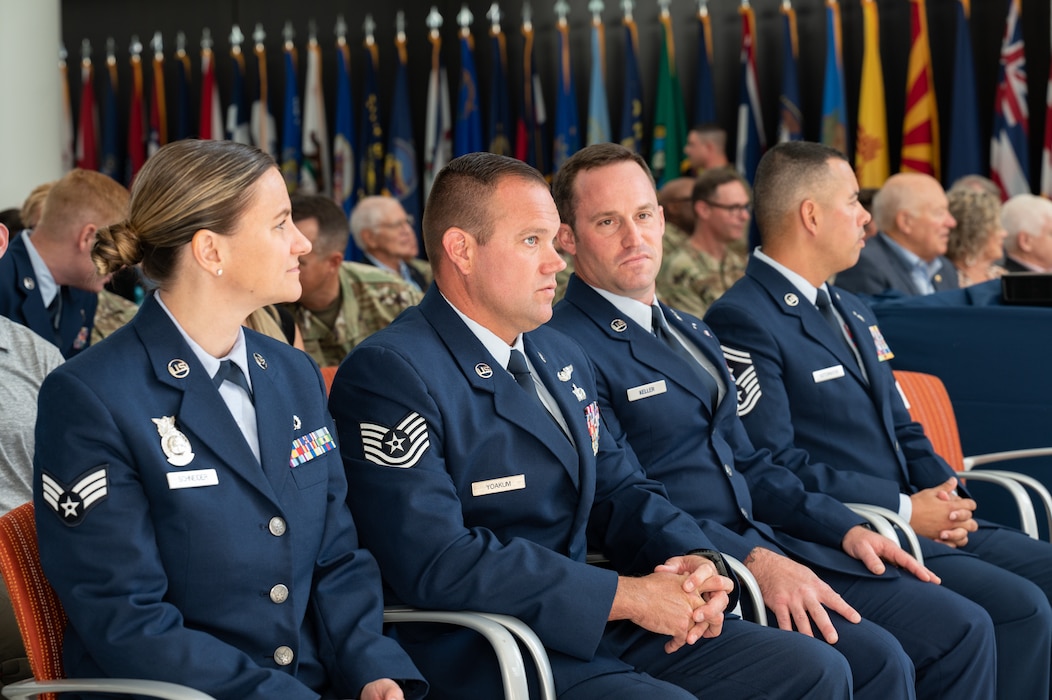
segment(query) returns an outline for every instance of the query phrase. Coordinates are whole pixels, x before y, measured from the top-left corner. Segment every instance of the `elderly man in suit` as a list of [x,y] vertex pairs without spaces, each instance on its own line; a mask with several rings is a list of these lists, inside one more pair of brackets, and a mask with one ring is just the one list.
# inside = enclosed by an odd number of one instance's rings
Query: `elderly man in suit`
[[1052,272],[1052,200],[1028,194],[1020,194],[1012,197],[1003,205],[1001,213],[1001,223],[1007,234],[1004,243],[1005,253],[1004,268],[1010,272]]
[[922,428],[911,420],[888,363],[894,357],[871,310],[852,294],[827,284],[825,280],[854,263],[863,245],[863,228],[867,215],[857,200],[858,187],[851,166],[839,152],[815,143],[780,144],[766,153],[758,168],[755,187],[762,246],[750,261],[745,277],[712,306],[705,320],[719,336],[739,387],[739,413],[754,445],[771,450],[776,460],[794,470],[808,488],[831,495],[842,501],[869,503],[900,512],[920,535],[925,564],[942,578],[944,586],[981,605],[993,619],[997,646],[998,698],[1046,698],[1049,691],[1049,664],[1052,651],[1052,613],[1047,596],[1052,589],[1052,547],[1020,532],[973,519],[976,503],[956,481],[952,468],[935,453]]
[[[979,607],[942,588],[925,583],[930,574],[888,540],[859,525],[860,519],[832,497],[805,491],[797,476],[772,462],[769,452],[754,450],[738,418],[733,381],[726,368],[717,339],[702,321],[657,300],[654,281],[660,261],[661,211],[655,200],[653,182],[643,158],[617,144],[598,144],[579,151],[560,168],[552,187],[561,214],[560,245],[574,254],[576,273],[550,324],[587,346],[596,368],[601,410],[613,432],[622,434],[651,477],[665,484],[672,501],[694,516],[720,549],[742,559],[760,584],[764,599],[782,628],[820,634],[851,662],[856,698],[913,697],[916,666],[916,696],[929,698],[952,694],[993,694],[993,626]],[[906,567],[909,574],[884,567],[878,554]]]
[[[817,640],[723,616],[731,588],[721,557],[693,519],[673,505],[608,431],[600,412],[594,374],[587,355],[571,339],[548,327],[557,272],[565,265],[554,245],[560,219],[543,176],[519,160],[479,152],[452,160],[435,179],[424,218],[425,242],[436,276],[422,303],[354,349],[335,377],[330,401],[351,486],[348,497],[364,542],[378,558],[385,581],[400,602],[430,608],[481,610],[518,616],[534,629],[548,650],[558,694],[562,699],[740,697],[849,697],[851,673],[842,657]],[[493,664],[472,635],[429,628],[398,635],[431,684],[431,698],[495,698]],[[610,570],[586,563],[589,541],[611,560]]]
[[950,231],[957,223],[949,212],[947,196],[941,185],[932,176],[916,173],[899,173],[889,178],[872,199],[873,217],[880,232],[868,241],[856,264],[837,275],[836,282],[839,287],[858,294],[874,296],[889,293],[917,296],[959,288],[955,267],[945,256]]

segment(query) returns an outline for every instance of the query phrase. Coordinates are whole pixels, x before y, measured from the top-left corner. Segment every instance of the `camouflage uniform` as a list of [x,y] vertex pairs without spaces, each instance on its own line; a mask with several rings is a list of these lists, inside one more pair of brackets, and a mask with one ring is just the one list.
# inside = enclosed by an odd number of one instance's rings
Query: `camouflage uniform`
[[122,296],[104,289],[98,295],[98,303],[95,314],[94,325],[91,335],[91,344],[95,344],[113,333],[132,319],[138,311],[138,305]]
[[728,248],[722,262],[686,243],[663,264],[657,280],[657,293],[660,299],[670,306],[702,318],[711,304],[744,275],[747,257]]
[[677,226],[667,221],[666,220],[664,234],[662,238],[663,260],[669,259],[675,254],[684,248],[687,244],[690,234],[684,231]]
[[288,305],[302,333],[305,349],[321,367],[339,364],[351,349],[373,333],[385,327],[404,309],[418,303],[423,296],[403,280],[373,266],[351,262],[344,262],[339,273],[341,302],[339,311],[331,328],[314,313],[296,304]]

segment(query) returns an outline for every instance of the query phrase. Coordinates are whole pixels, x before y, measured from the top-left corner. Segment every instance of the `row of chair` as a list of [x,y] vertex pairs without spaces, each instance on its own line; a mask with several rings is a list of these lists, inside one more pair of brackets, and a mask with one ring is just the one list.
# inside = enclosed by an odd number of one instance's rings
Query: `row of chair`
[[[38,697],[53,699],[56,692],[98,692],[142,695],[170,700],[209,700],[211,696],[193,689],[169,683],[136,679],[65,679],[62,664],[62,639],[68,620],[40,565],[32,503],[24,504],[0,518],[0,572],[5,578],[34,678],[5,686],[1,692],[6,699]],[[973,469],[974,467],[999,461],[1052,454],[1052,448],[1014,451],[965,458],[962,453],[955,419],[946,389],[937,377],[914,372],[895,371],[895,376],[913,419],[923,425],[937,452],[966,479],[988,481],[1006,487],[1013,496],[1019,509],[1022,529],[1035,539],[1039,536],[1034,506],[1026,489],[1030,489],[1042,504],[1052,533],[1052,497],[1042,483],[1032,478],[1012,472]],[[526,665],[520,649],[526,649],[537,675],[541,700],[556,700],[553,677],[543,643],[527,625],[512,616],[471,611],[430,611],[398,606],[384,609],[385,623],[415,622],[453,624],[476,630],[490,642],[499,661],[506,700],[529,700]],[[864,504],[848,504],[882,534],[898,542],[900,533],[916,557],[922,559],[917,539],[906,521],[891,511]],[[767,616],[757,582],[743,564],[730,557],[727,561],[743,586],[743,594],[750,599],[753,621],[767,625]],[[328,388],[336,371],[334,367],[322,369]],[[601,556],[589,555],[590,563],[601,563]]]

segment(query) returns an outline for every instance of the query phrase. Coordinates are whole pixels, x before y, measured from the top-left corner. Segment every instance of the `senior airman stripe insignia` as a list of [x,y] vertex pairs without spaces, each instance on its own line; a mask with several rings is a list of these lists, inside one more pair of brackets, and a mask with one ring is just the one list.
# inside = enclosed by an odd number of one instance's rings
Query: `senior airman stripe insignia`
[[430,446],[426,420],[419,413],[411,412],[394,427],[365,422],[359,423],[364,456],[369,461],[381,466],[401,468],[411,468],[417,464]]
[[724,356],[731,374],[734,378],[737,386],[737,392],[738,416],[745,416],[754,409],[762,395],[759,380],[750,353],[721,345]]
[[107,468],[103,466],[83,474],[72,486],[66,486],[44,471],[41,476],[44,500],[67,526],[76,526],[82,522],[87,512],[99,502],[107,497],[108,492],[107,479]]

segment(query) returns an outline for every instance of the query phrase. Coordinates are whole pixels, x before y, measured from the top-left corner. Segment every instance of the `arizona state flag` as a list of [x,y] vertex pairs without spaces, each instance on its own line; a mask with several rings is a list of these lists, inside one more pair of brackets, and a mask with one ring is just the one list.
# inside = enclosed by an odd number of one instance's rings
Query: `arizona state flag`
[[880,49],[878,8],[875,0],[862,0],[864,43],[855,152],[855,169],[860,188],[880,188],[890,175],[886,115],[886,103]]
[[991,177],[1000,188],[1004,199],[1019,194],[1030,193],[1028,153],[1028,131],[1027,80],[1025,66],[1024,47],[1020,24],[1020,0],[1011,0],[1009,7],[1001,53],[1001,60],[996,98],[991,151]]
[[625,31],[624,91],[622,104],[619,143],[635,153],[641,152],[644,132],[642,117],[642,108],[643,98],[637,58],[638,50],[638,32],[636,23],[630,14],[626,14],[623,20]]
[[558,42],[557,86],[553,162],[553,171],[557,171],[564,161],[580,148],[578,131],[579,125],[576,90],[571,61],[568,23],[565,17],[560,17],[556,23]]
[[799,94],[797,17],[794,8],[787,2],[782,5],[781,12],[783,16],[783,66],[782,87],[779,102],[779,119],[778,142],[803,140],[802,116]]
[[940,179],[940,146],[936,96],[932,73],[925,0],[910,0],[911,24],[911,47],[909,56],[902,152],[900,171],[924,173]]
[[664,183],[680,176],[687,133],[685,112],[676,65],[671,17],[666,6],[662,8],[659,18],[662,34],[662,49],[660,54],[654,129],[650,165],[657,186],[661,187]]

